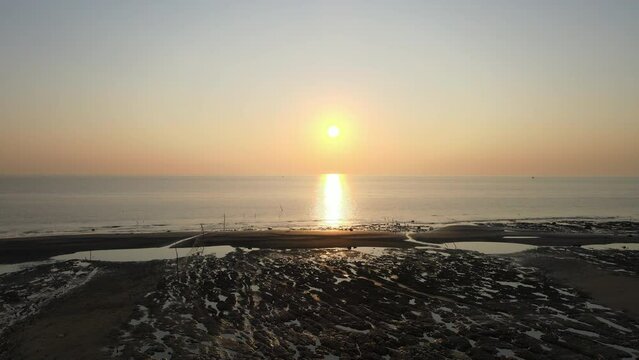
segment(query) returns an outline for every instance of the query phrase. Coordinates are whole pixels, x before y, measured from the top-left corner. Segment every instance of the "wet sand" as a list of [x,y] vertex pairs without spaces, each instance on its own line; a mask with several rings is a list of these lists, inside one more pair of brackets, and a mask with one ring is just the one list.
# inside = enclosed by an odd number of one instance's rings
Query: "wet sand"
[[566,284],[587,294],[597,302],[616,310],[624,311],[639,320],[639,277],[635,274],[630,274],[626,271],[621,272],[610,269],[604,269],[569,252],[564,252],[559,256],[541,250],[513,255],[522,265],[534,267],[540,269],[544,274],[560,283]]
[[[443,243],[473,241],[506,242],[545,246],[574,246],[623,242],[639,242],[638,232],[633,230],[621,233],[594,233],[569,227],[549,230],[537,224],[531,229],[524,223],[513,227],[498,224],[466,225],[452,225],[430,231],[412,231],[410,227],[400,228],[406,231],[371,231],[325,230],[319,231],[303,230],[237,231],[211,232],[197,238],[178,243],[175,247],[183,247],[225,245],[254,248],[314,248],[367,246],[382,247],[412,247],[420,245],[406,241],[406,232],[410,232],[412,238],[418,241],[439,244]],[[149,248],[166,246],[198,234],[194,232],[186,232],[176,233],[166,232],[164,233],[68,235],[24,238],[0,239],[0,263],[17,263],[31,261],[44,260],[57,255],[81,251],[138,248]]]
[[[507,257],[483,255],[467,251],[405,248],[387,250],[382,254],[372,255],[347,249],[238,250],[222,258],[196,256],[182,263],[178,272],[173,261],[113,265],[108,263],[76,261],[45,265],[31,276],[69,276],[69,263],[99,272],[91,280],[44,306],[34,315],[16,324],[0,337],[0,359],[109,358],[208,358],[225,359],[242,358],[321,359],[326,357],[411,359],[418,358],[470,358],[485,359],[514,356],[522,358],[620,358],[639,354],[639,321],[581,291]],[[22,274],[11,274],[4,278],[17,280]]]
[[[45,260],[53,256],[81,251],[98,250],[151,248],[167,246],[182,239],[186,239],[199,233],[177,233],[112,234],[68,235],[26,238],[0,239],[0,263],[17,263],[31,261]],[[406,238],[404,234],[389,232],[343,231],[236,231],[209,233],[197,240],[197,246],[221,245],[262,248],[312,248],[362,246],[411,247],[416,244],[404,242]],[[188,240],[178,244],[177,247],[189,247],[194,246],[195,240]]]
[[[178,268],[174,260],[125,263],[73,261],[50,264],[2,276],[0,303],[35,312],[9,325],[0,337],[0,359],[83,358],[148,358],[152,356],[231,358],[230,353],[248,356],[258,351],[267,357],[290,358],[322,358],[329,355],[404,358],[467,356],[474,358],[492,358],[511,353],[522,358],[622,356],[639,355],[639,261],[637,251],[593,251],[574,246],[586,243],[628,242],[637,238],[628,234],[547,231],[489,225],[476,226],[458,225],[426,232],[410,233],[415,240],[433,243],[472,241],[513,242],[556,246],[501,257],[451,249],[421,248],[400,232],[342,231],[282,231],[216,232],[175,244],[180,247],[226,245],[263,250],[238,250],[222,258],[196,256],[181,260]],[[166,233],[158,234],[64,236],[41,238],[0,240],[0,255],[6,248],[22,259],[41,259],[50,254],[87,250],[166,246],[197,233]],[[346,247],[394,247],[383,256],[372,256]],[[36,302],[49,297],[56,284],[76,283],[75,287],[48,302]],[[503,236],[537,236],[515,239]],[[97,274],[83,280],[91,270]]]
[[452,225],[428,232],[419,232],[412,235],[415,240],[439,244],[450,242],[480,241],[495,242],[506,242],[517,243],[541,246],[577,246],[593,244],[602,244],[618,242],[639,242],[639,237],[635,234],[608,234],[594,233],[583,231],[555,231],[537,230],[508,227],[499,225]]
[[167,246],[181,239],[191,236],[197,233],[166,233],[126,234],[98,234],[76,235],[63,235],[20,238],[0,239],[0,263],[10,264],[23,262],[45,260],[53,256],[81,251],[138,248],[147,248]]
[[[129,318],[137,303],[143,301],[144,295],[155,289],[162,276],[163,262],[127,263],[107,263],[93,262],[98,272],[88,283],[72,290],[64,296],[56,299],[45,305],[45,311],[41,311],[27,320],[16,324],[0,336],[0,359],[96,359],[105,357],[102,348],[112,343],[117,329]],[[49,270],[51,266],[45,266],[41,271]]]
[[405,234],[392,232],[352,231],[248,231],[244,232],[220,232],[208,233],[201,237],[178,243],[175,247],[209,246],[224,245],[252,248],[319,248],[368,246],[381,247],[395,247],[402,248],[415,246],[415,244],[407,242]]

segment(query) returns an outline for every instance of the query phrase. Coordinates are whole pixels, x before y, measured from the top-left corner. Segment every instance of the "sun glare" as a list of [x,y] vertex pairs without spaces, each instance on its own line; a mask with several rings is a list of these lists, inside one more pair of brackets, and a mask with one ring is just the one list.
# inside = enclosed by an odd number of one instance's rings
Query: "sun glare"
[[338,137],[340,134],[340,130],[337,126],[333,125],[328,128],[327,133],[329,137],[334,138]]
[[343,201],[342,178],[340,174],[326,174],[323,179],[324,195],[323,201],[324,205],[324,221],[327,226],[336,226],[340,224],[343,216]]

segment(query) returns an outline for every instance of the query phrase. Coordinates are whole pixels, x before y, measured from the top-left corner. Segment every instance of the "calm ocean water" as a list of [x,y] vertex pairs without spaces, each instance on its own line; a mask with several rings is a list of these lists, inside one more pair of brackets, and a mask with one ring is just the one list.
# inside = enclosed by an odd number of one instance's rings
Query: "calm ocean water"
[[7,237],[55,233],[102,232],[196,230],[204,223],[207,229],[238,229],[274,227],[299,227],[322,228],[395,221],[405,222],[413,220],[420,223],[441,223],[480,220],[573,218],[581,217],[594,218],[616,217],[639,220],[639,178],[463,177],[375,177],[335,175],[305,177],[0,177],[0,237]]

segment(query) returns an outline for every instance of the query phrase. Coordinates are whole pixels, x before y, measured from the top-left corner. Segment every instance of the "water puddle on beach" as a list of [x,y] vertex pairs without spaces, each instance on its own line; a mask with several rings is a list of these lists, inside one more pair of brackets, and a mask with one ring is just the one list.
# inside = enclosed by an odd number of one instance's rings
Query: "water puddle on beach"
[[609,244],[601,244],[587,245],[583,245],[582,248],[590,250],[622,250],[639,251],[639,243],[611,243]]
[[[117,249],[113,250],[107,250],[85,251],[78,252],[56,256],[51,259],[61,261],[77,259],[84,260],[92,260],[118,262],[129,262],[176,259],[176,249],[178,257],[183,257],[193,253],[191,248],[170,248],[164,247],[162,248]],[[212,246],[200,248],[202,251],[202,255],[214,255],[217,257],[222,257],[229,253],[233,252],[236,248],[226,245],[220,246]]]
[[[58,261],[77,260],[90,260],[116,262],[140,262],[158,260],[168,260],[176,258],[176,248],[164,247],[160,248],[148,248],[122,249],[83,251],[60,255],[51,258],[47,260],[12,264],[0,264],[0,275],[16,272],[41,265],[50,264]],[[198,248],[202,255],[213,255],[217,257],[222,257],[238,249],[249,251],[248,249],[234,247],[226,245],[212,246]],[[181,258],[193,254],[193,248],[177,248],[177,256]]]
[[388,254],[387,251],[389,249],[393,249],[395,248],[383,247],[357,247],[353,249],[353,250],[370,255],[375,256],[380,256]]
[[54,261],[52,260],[47,260],[45,261],[40,261],[30,262],[11,264],[0,264],[0,275],[19,271],[40,265],[52,263]]
[[536,249],[538,246],[524,244],[514,243],[490,242],[452,242],[450,243],[445,243],[440,245],[442,248],[475,251],[490,255],[518,253],[519,252]]
[[[439,244],[420,242],[418,243],[426,245],[424,246],[416,246],[415,249],[438,250],[457,250],[476,251],[487,255],[508,254],[536,249],[538,246],[524,244],[514,243],[484,242],[454,242]],[[352,249],[360,252],[375,256],[379,256],[388,254],[387,250],[398,248],[382,247],[359,247]]]

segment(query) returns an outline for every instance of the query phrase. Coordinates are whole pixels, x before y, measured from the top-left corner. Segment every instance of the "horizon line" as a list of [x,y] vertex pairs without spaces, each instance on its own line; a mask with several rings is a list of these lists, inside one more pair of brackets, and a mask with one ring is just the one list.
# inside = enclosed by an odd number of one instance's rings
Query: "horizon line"
[[208,177],[310,177],[334,174],[349,176],[374,177],[508,177],[547,178],[638,178],[639,174],[630,175],[612,174],[581,174],[577,175],[557,174],[541,174],[537,175],[533,174],[386,174],[364,173],[332,172],[327,172],[323,173],[278,174],[137,174],[133,173],[127,174],[122,174],[118,173],[112,174],[72,173],[12,173],[6,174],[0,173],[0,177],[141,177],[173,177],[177,178],[181,177],[185,178]]

